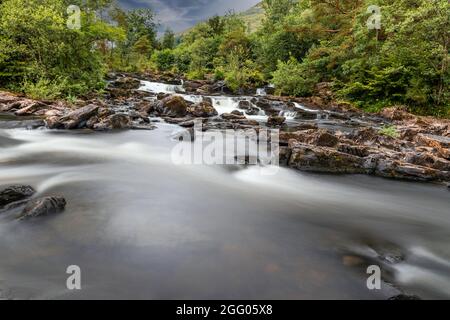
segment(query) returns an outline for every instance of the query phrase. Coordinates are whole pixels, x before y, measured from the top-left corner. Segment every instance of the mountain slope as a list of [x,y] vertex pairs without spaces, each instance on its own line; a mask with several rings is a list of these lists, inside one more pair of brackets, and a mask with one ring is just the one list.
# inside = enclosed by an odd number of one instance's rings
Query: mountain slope
[[254,32],[261,26],[263,18],[264,18],[264,9],[262,5],[262,3],[258,3],[258,4],[251,8],[239,14],[240,17],[245,21],[248,26],[249,33],[250,32]]
[[[238,15],[246,24],[250,33],[254,32],[261,26],[263,18],[264,18],[264,9],[261,2],[249,9],[245,11],[238,14]],[[177,36],[181,36],[189,32],[193,27],[179,33],[177,33]]]

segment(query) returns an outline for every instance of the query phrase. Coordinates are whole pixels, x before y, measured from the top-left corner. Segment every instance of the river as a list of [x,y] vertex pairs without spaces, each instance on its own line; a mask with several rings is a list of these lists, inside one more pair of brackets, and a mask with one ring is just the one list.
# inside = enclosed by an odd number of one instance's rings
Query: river
[[[159,122],[154,131],[125,131],[110,133],[14,129],[0,130],[0,187],[16,184],[30,184],[42,195],[63,194],[68,204],[64,213],[30,221],[16,221],[13,213],[0,213],[0,298],[7,299],[279,299],[386,299],[403,291],[424,298],[450,298],[450,228],[449,191],[438,185],[397,181],[365,176],[342,176],[309,174],[281,167],[275,175],[261,175],[257,166],[174,165],[171,160],[171,151],[177,142],[172,137],[179,127]],[[380,265],[385,281],[380,290],[368,290],[366,268],[373,264]],[[66,287],[66,268],[71,265],[79,265],[82,272],[82,290],[69,291]],[[234,108],[235,98],[216,97],[223,109]]]

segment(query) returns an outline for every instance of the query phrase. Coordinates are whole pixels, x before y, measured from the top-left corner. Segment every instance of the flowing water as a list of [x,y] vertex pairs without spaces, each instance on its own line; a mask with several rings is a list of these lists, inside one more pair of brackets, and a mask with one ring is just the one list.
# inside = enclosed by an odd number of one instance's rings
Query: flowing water
[[[400,293],[395,287],[425,298],[450,298],[450,292],[450,194],[443,186],[395,181],[366,176],[340,176],[308,174],[281,167],[275,175],[262,175],[256,166],[232,166],[174,165],[171,160],[171,151],[177,142],[170,138],[179,127],[161,123],[155,131],[126,131],[114,133],[102,133],[12,129],[0,131],[0,187],[15,184],[29,184],[35,187],[39,195],[62,194],[69,203],[64,213],[28,221],[16,221],[17,212],[0,212],[0,298],[65,299],[135,298],[140,299],[296,299],[306,298],[385,299]],[[385,281],[381,290],[368,290],[366,268],[376,263],[382,268]],[[77,264],[82,269],[82,291],[66,290],[66,267]]]

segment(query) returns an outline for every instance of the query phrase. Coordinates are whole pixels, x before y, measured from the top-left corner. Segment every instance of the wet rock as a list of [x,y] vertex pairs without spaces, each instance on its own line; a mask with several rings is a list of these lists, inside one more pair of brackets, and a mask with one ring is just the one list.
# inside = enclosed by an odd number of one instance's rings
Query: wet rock
[[232,122],[230,123],[237,124],[247,126],[259,126],[259,122],[255,120],[249,119],[233,119],[229,121]]
[[450,139],[449,137],[441,136],[426,134],[418,134],[415,140],[419,145],[423,145],[428,146],[435,149],[438,154],[442,157],[446,159],[450,160]]
[[413,164],[427,167],[435,169],[442,171],[450,171],[450,161],[439,157],[430,152],[407,152],[404,158],[405,162]]
[[403,107],[393,107],[391,108],[387,108],[383,109],[380,115],[385,118],[392,121],[398,121],[411,120],[416,118],[415,116],[407,112],[405,108]]
[[190,108],[190,113],[195,117],[210,117],[217,116],[218,114],[217,110],[213,107],[211,103],[204,101],[203,101],[199,103]]
[[239,109],[246,110],[250,108],[251,106],[252,108],[252,103],[250,101],[246,100],[243,100],[239,102],[238,107]]
[[78,109],[71,112],[67,115],[59,118],[55,117],[51,117],[46,119],[47,125],[50,129],[76,129],[83,128],[86,124],[89,119],[98,114],[99,106],[91,104]]
[[243,100],[239,102],[238,108],[242,110],[244,110],[246,115],[256,115],[260,114],[261,110],[257,107],[253,105],[250,101],[244,100]]
[[129,116],[125,114],[113,114],[103,119],[99,122],[93,125],[93,129],[97,131],[116,130],[120,130],[127,129],[131,128],[131,120]]
[[385,177],[400,179],[423,181],[427,181],[448,180],[450,176],[448,172],[443,172],[431,168],[415,165],[397,160],[386,158],[388,159],[379,159],[376,166],[375,173],[377,175]]
[[66,201],[63,197],[57,196],[51,196],[35,199],[29,202],[23,210],[21,215],[19,219],[21,220],[53,214],[59,213],[65,210],[66,205]]
[[11,104],[12,103],[16,102],[19,98],[15,95],[12,94],[8,92],[4,92],[0,91],[0,111],[5,112],[3,111],[7,111],[7,110],[3,110],[4,107],[6,109],[6,106]]
[[312,146],[296,142],[291,140],[288,145],[292,150],[292,154],[289,161],[289,165],[290,167],[305,171],[323,172],[330,173],[367,173],[368,169],[364,168],[364,159],[356,156],[340,152],[332,148]]
[[23,200],[28,198],[32,196],[36,192],[31,186],[21,185],[14,185],[0,191],[0,207],[2,207],[9,204],[14,202]]
[[166,118],[165,116],[164,120],[166,123],[173,124],[178,124],[183,122],[191,120],[188,118]]
[[160,101],[155,105],[155,109],[161,114],[165,116],[172,117],[183,117],[187,115],[188,111],[188,104],[182,97],[178,96],[170,96],[165,98]]
[[205,81],[186,81],[183,86],[186,91],[189,92],[194,92],[198,89],[208,83]]
[[329,147],[334,147],[338,144],[339,140],[337,137],[325,129],[321,129],[317,130],[306,130],[297,132],[291,137],[299,142],[316,146]]
[[149,101],[141,101],[135,105],[137,112],[144,116],[148,116],[150,114],[154,111],[154,106],[153,102]]
[[118,88],[107,88],[106,90],[109,94],[110,98],[115,99],[120,99],[127,98],[131,96],[133,92],[131,90]]
[[214,92],[214,89],[212,85],[209,85],[207,84],[200,87],[196,90],[196,93],[204,95],[210,94]]
[[368,147],[364,146],[353,145],[345,144],[340,144],[338,147],[338,151],[360,157],[364,158],[370,155],[371,151]]
[[242,120],[247,118],[243,115],[239,115],[230,113],[225,113],[221,115],[221,118],[225,120]]
[[130,117],[124,114],[114,114],[109,117],[109,121],[112,129],[116,130],[125,129],[129,128],[130,126],[131,120],[130,122]]
[[267,126],[272,127],[278,127],[282,125],[283,125],[286,120],[287,119],[283,116],[269,116],[267,123]]
[[134,130],[153,130],[157,128],[156,126],[146,124],[146,125],[135,124],[131,124],[129,128],[129,129]]
[[233,115],[241,116],[245,116],[244,113],[238,110],[234,110],[230,113]]
[[209,104],[213,105],[213,101],[211,97],[207,97],[203,96],[203,98],[202,96],[203,102],[209,103]]
[[290,156],[291,158],[292,151],[290,148],[286,147],[280,147],[279,152],[279,164],[283,166],[287,166],[289,162]]
[[140,80],[129,77],[122,77],[120,78],[119,78],[112,83],[111,86],[115,88],[127,90],[137,89],[139,88],[141,83]]
[[262,98],[255,101],[255,100],[252,101],[258,108],[262,110],[269,116],[276,116],[280,115],[281,112],[286,110],[287,108],[286,104],[284,102],[278,101],[273,101],[266,99]]
[[33,101],[28,105],[14,112],[15,116],[24,116],[35,115],[39,115],[39,111],[40,111],[40,115],[43,115],[48,108],[49,106],[41,102]]
[[167,93],[158,93],[157,96],[157,100],[162,100],[166,98],[171,96],[171,94]]
[[317,123],[311,122],[301,122],[303,123],[298,123],[287,129],[290,131],[300,131],[305,130],[316,129],[316,131],[319,127]]

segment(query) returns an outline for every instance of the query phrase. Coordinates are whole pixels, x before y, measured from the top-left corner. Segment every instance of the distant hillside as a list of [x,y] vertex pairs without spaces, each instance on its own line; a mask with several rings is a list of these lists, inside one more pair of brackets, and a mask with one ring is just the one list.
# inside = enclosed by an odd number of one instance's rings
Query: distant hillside
[[264,9],[261,2],[253,7],[239,14],[239,15],[247,24],[250,32],[254,32],[261,26],[263,18],[264,18]]
[[[237,15],[247,24],[249,32],[254,32],[261,26],[263,18],[264,18],[264,9],[261,2],[249,9]],[[188,29],[177,34],[177,36],[181,36],[189,32],[193,27]]]

